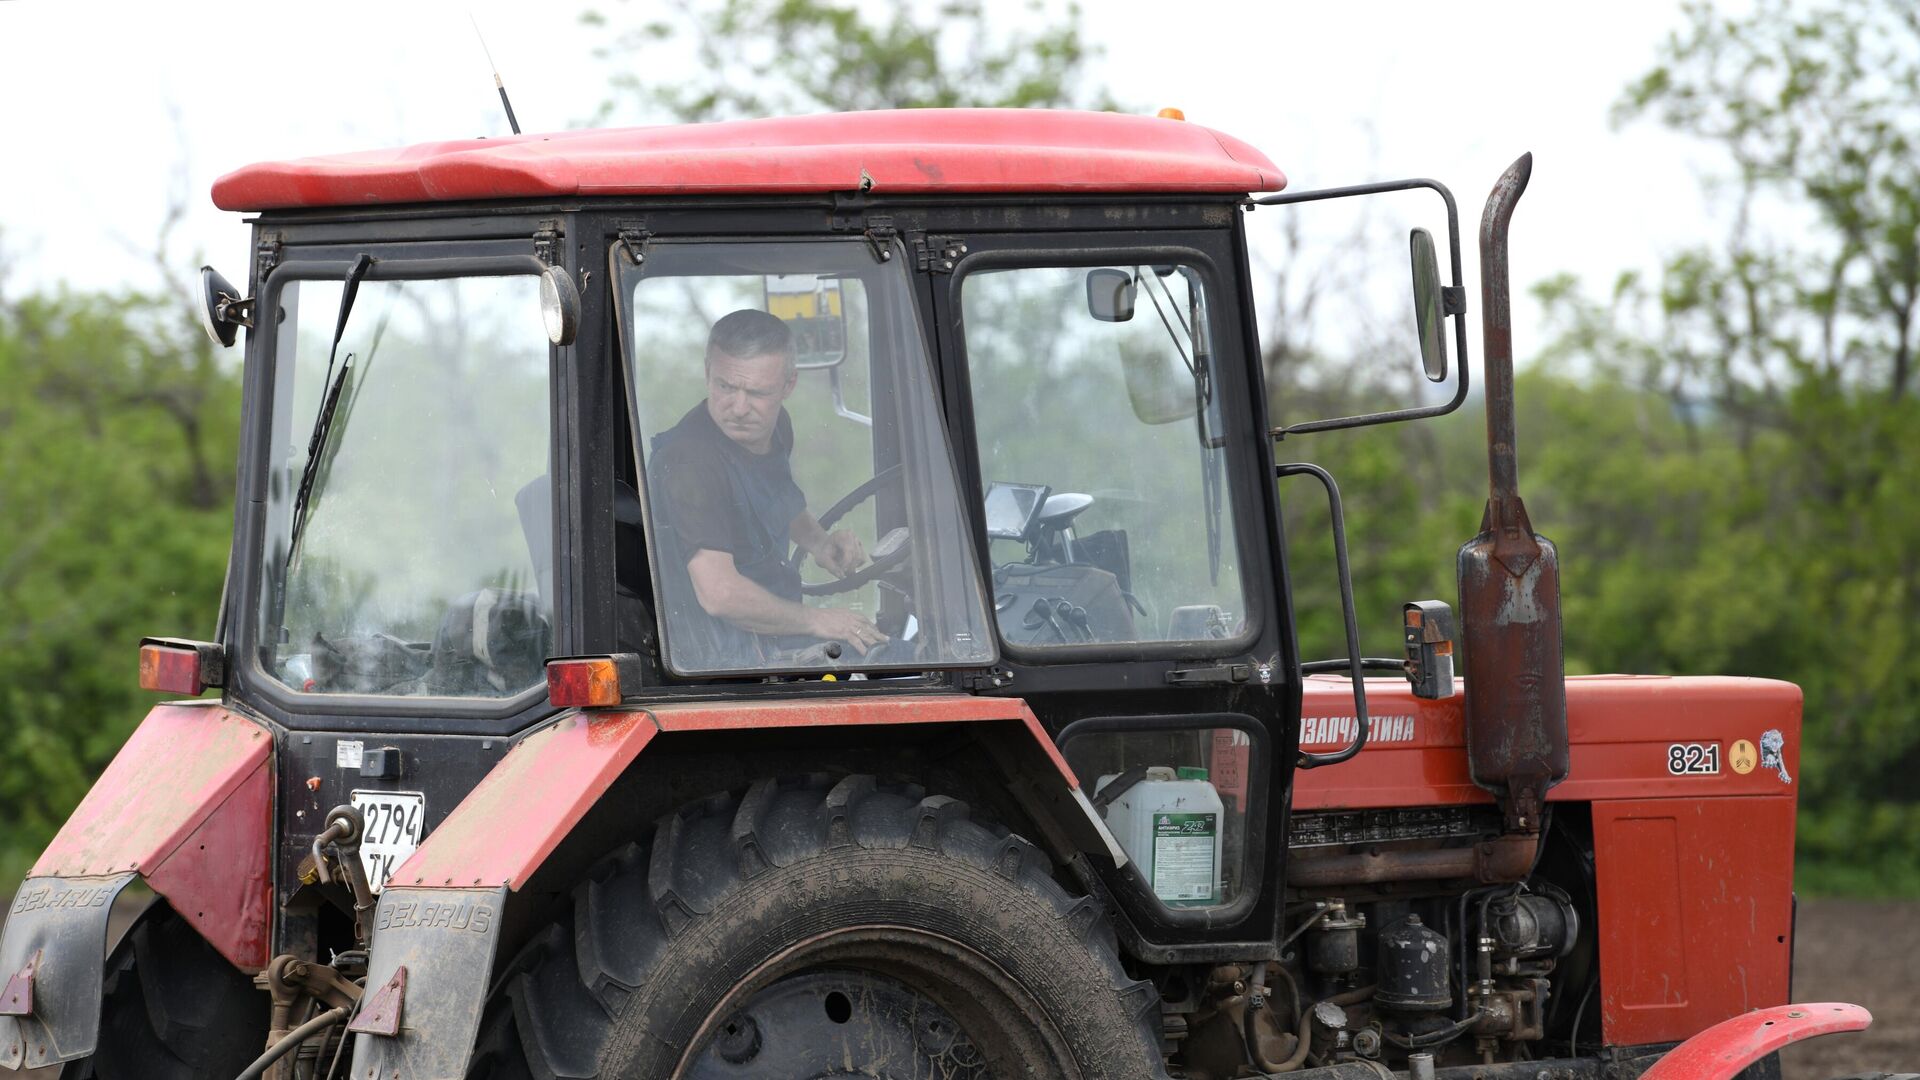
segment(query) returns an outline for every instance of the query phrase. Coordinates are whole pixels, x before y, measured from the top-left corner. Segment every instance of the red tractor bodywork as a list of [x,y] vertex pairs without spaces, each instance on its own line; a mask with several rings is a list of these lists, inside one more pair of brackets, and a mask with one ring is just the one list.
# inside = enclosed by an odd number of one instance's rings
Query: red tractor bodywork
[[1871,1015],[1861,1006],[1843,1003],[1825,1002],[1772,1007],[1736,1016],[1697,1034],[1642,1074],[1644,1080],[1712,1080],[1733,1075],[1774,1052],[1797,1041],[1821,1035],[1865,1030],[1871,1023]]
[[652,128],[570,132],[433,143],[406,148],[251,165],[222,177],[214,184],[213,201],[224,210],[249,211],[305,207],[592,195],[783,194],[862,190],[886,193],[1248,192],[1281,190],[1286,177],[1263,153],[1243,142],[1200,125],[1112,113],[955,109],[865,112]]
[[[1720,1021],[1788,1001],[1792,944],[1792,853],[1798,765],[1802,697],[1798,686],[1769,680],[1707,677],[1591,676],[1566,680],[1574,769],[1552,793],[1553,804],[1590,804],[1598,887],[1601,986],[1598,1000],[1606,1043],[1625,1046],[1677,1041]],[[1355,761],[1297,776],[1294,811],[1490,803],[1492,798],[1467,776],[1460,694],[1440,702],[1415,699],[1399,680],[1371,680],[1367,691],[1375,735]],[[1342,680],[1310,678],[1303,708],[1303,746],[1338,745],[1350,739],[1352,697]],[[1667,767],[1670,747],[1720,746],[1719,772],[1675,773]],[[1780,763],[1763,765],[1758,750],[1767,731],[1779,732],[1784,742]],[[1747,742],[1755,756],[1735,759],[1734,747]]]

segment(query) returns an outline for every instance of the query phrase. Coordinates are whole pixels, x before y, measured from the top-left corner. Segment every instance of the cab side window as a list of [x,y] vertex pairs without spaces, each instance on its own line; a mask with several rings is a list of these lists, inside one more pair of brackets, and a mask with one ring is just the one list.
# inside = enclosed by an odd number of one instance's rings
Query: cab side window
[[961,301],[999,630],[1009,645],[1041,648],[1106,643],[1196,641],[1240,636],[1246,613],[1213,379],[1209,306],[1204,278],[1193,266],[1030,267],[975,271],[961,282]]

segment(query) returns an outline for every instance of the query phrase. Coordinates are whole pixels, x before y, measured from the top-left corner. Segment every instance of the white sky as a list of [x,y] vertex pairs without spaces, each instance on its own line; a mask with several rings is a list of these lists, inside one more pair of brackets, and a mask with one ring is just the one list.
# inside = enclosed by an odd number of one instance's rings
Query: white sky
[[[190,270],[202,256],[237,281],[246,274],[247,234],[239,216],[213,210],[206,193],[217,175],[251,161],[506,132],[468,11],[479,20],[527,131],[556,129],[588,114],[603,95],[605,69],[591,58],[594,32],[577,24],[573,5],[532,2],[226,4],[0,0],[0,247],[11,264],[7,292],[63,281],[84,288],[155,283],[148,256],[171,190],[185,190],[192,211],[173,242],[174,259]],[[1654,268],[1665,251],[1720,234],[1696,182],[1711,153],[1641,122],[1616,133],[1606,113],[1624,86],[1653,62],[1655,46],[1680,22],[1677,2],[1618,0],[1603,7],[1513,0],[1383,0],[1373,3],[1089,0],[1084,6],[1087,35],[1107,50],[1095,73],[1123,102],[1169,106],[1264,149],[1301,189],[1407,176],[1432,176],[1453,187],[1466,220],[1470,303],[1478,309],[1472,235],[1486,192],[1503,167],[1523,149],[1535,153],[1534,181],[1515,216],[1514,277],[1519,287],[1566,269],[1602,285],[1625,267]],[[1535,349],[1533,304],[1516,304],[1520,355]],[[656,16],[662,4],[601,3],[616,20]],[[677,55],[636,58],[664,80],[685,67]],[[994,0],[1004,18],[1024,17],[1019,0]]]

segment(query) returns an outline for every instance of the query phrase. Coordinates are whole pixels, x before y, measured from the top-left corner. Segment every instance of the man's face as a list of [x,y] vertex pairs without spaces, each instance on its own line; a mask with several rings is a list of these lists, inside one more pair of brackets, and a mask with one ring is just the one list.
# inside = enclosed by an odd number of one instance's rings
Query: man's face
[[716,352],[710,355],[707,365],[708,410],[713,421],[728,437],[754,453],[766,453],[770,448],[782,404],[794,389],[796,378],[787,356],[778,352],[739,359]]

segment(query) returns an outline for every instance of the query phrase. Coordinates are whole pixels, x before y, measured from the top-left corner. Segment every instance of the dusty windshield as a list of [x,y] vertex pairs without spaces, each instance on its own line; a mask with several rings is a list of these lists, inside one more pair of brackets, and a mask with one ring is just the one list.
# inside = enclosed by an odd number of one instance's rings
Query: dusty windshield
[[539,683],[551,648],[548,341],[539,316],[538,280],[530,276],[362,281],[336,354],[329,363],[342,282],[292,281],[280,293],[266,533],[257,637],[263,666],[286,686],[306,693],[510,697]]
[[623,247],[615,250],[653,570],[669,667],[682,674],[769,671],[882,671],[987,664],[994,655],[958,485],[901,251],[883,262],[865,240],[809,242],[652,244],[637,266]]

